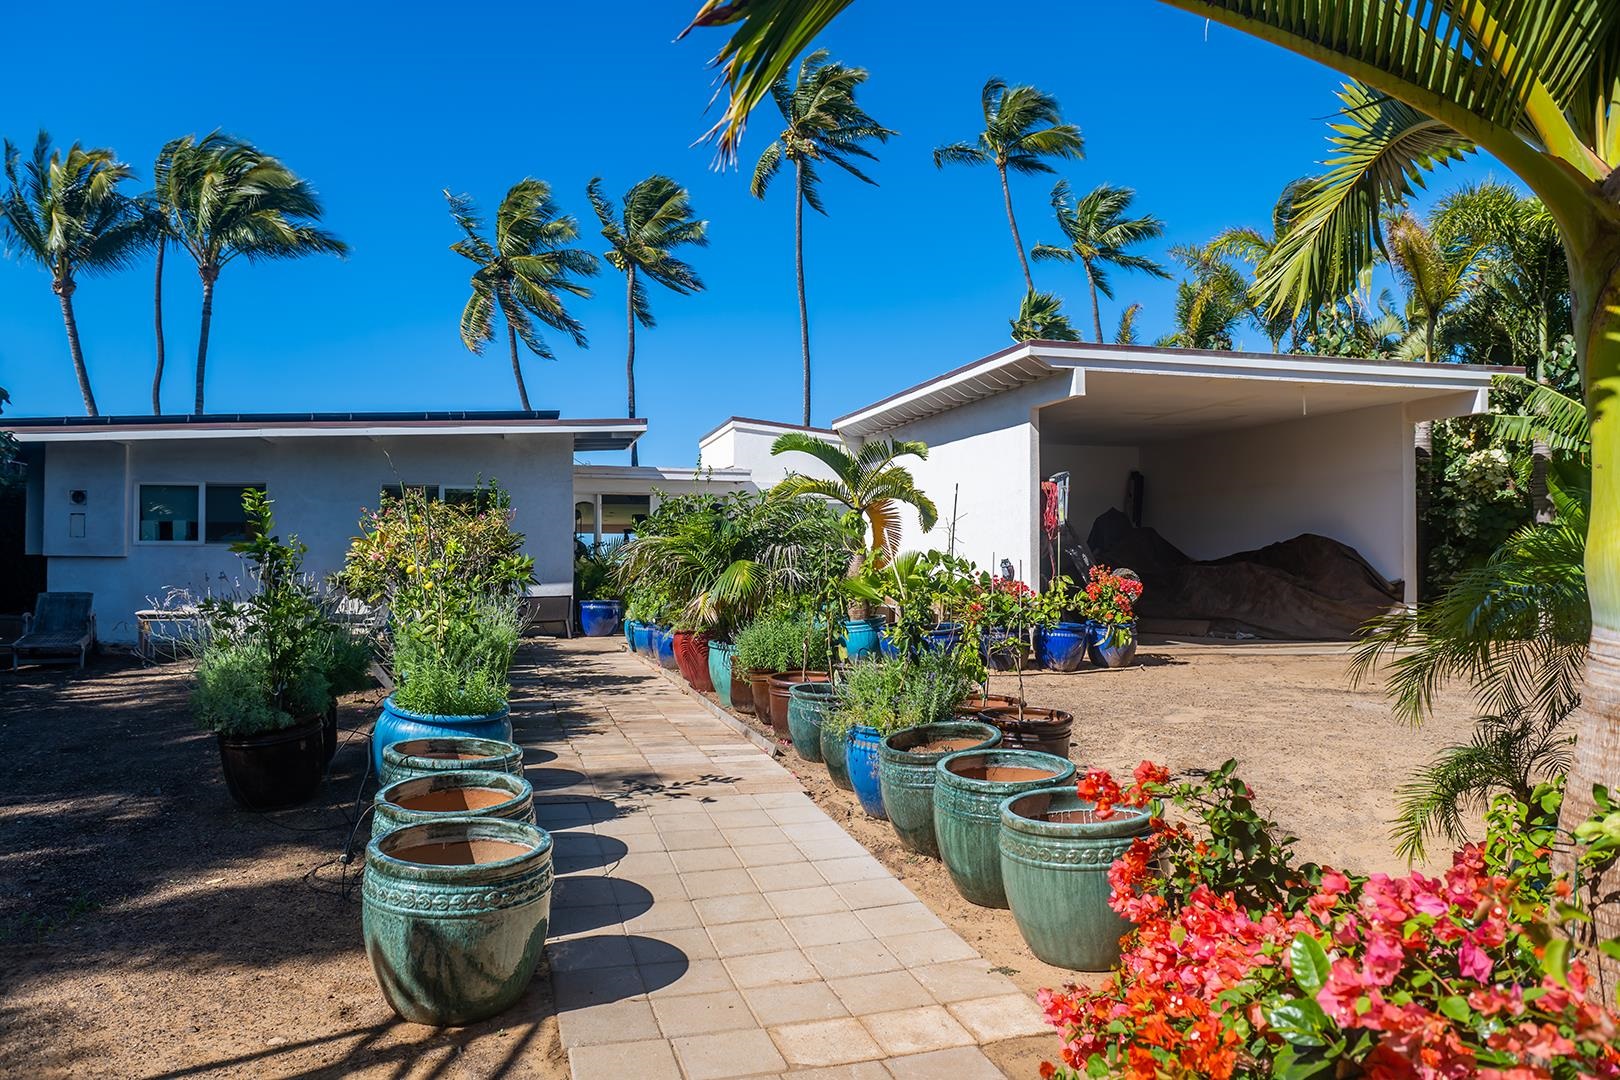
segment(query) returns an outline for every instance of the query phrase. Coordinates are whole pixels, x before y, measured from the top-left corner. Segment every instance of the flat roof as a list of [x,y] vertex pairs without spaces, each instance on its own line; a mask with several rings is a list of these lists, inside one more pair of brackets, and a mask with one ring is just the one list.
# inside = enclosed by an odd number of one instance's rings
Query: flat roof
[[232,438],[361,437],[440,435],[573,434],[575,452],[628,449],[646,430],[646,419],[562,418],[556,410],[413,411],[130,415],[86,417],[0,417],[0,428],[14,433],[19,441],[34,443],[57,442]]
[[838,433],[830,428],[820,428],[811,426],[739,416],[731,416],[706,433],[699,437],[699,445],[704,444],[728,428],[742,426],[750,426],[786,432],[797,431],[834,436]]
[[1417,395],[1488,388],[1494,375],[1522,371],[1514,367],[1361,359],[1311,355],[1213,351],[1075,342],[1031,341],[1009,347],[898,392],[832,421],[839,433],[867,436],[951,410],[1074,368],[1147,374],[1411,388]]

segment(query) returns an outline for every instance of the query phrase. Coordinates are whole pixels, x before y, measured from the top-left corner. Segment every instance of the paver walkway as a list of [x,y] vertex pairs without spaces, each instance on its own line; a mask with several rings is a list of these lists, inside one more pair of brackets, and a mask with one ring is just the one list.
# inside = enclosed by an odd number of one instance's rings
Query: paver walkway
[[694,1080],[784,1074],[887,1080],[996,1078],[1003,1075],[979,1047],[1008,1038],[1047,1033],[1034,1002],[988,964],[805,795],[791,775],[694,698],[658,676],[614,639],[579,639],[548,646],[535,673],[515,688],[517,737],[529,746],[539,823],[555,836],[558,877],[548,952],[561,1036],[575,1080]]

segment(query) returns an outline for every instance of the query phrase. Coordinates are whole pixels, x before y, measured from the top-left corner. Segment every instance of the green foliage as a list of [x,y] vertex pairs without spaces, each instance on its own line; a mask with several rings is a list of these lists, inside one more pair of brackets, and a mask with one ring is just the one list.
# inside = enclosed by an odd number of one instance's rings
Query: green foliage
[[894,462],[903,457],[927,458],[927,445],[919,441],[876,440],[863,444],[858,450],[834,444],[800,431],[782,435],[772,444],[772,454],[802,453],[817,459],[834,474],[834,479],[822,479],[792,472],[770,490],[772,499],[798,500],[803,496],[811,496],[843,506],[846,512],[842,520],[845,542],[853,553],[864,555],[868,551],[881,551],[885,558],[892,558],[898,550],[903,527],[899,509],[902,504],[914,509],[925,532],[936,525],[939,514],[934,503],[916,484],[910,471]]
[[521,636],[516,600],[508,598],[489,598],[476,601],[467,610],[438,627],[408,621],[400,623],[394,630],[392,658],[396,679],[393,701],[402,708],[417,713],[454,716],[485,715],[496,711],[505,704],[510,688],[506,679]]
[[858,725],[876,729],[880,735],[951,718],[958,703],[973,691],[973,681],[964,675],[949,655],[941,651],[922,650],[911,659],[869,656],[846,666],[835,686],[835,703],[823,722],[838,734]]
[[269,733],[288,728],[323,712],[327,702],[327,684],[320,670],[312,664],[295,670],[292,683],[282,683],[279,694],[266,693],[272,682],[270,657],[262,644],[242,640],[222,641],[204,648],[197,665],[191,699],[192,712],[199,725],[220,734],[237,737]]
[[331,696],[336,697],[366,689],[373,685],[371,666],[375,658],[372,641],[344,627],[334,624],[328,627],[318,651],[329,686]]
[[806,614],[779,613],[762,616],[745,625],[735,636],[736,653],[733,662],[742,671],[825,670],[829,657],[824,631]]
[[1009,323],[1012,339],[1019,343],[1036,340],[1063,341],[1077,341],[1081,339],[1062,309],[1062,300],[1054,294],[1032,290],[1027,291],[1020,305],[1018,313]]
[[[1169,276],[1160,263],[1126,249],[1161,236],[1164,222],[1152,215],[1130,218],[1126,216],[1135,197],[1133,189],[1100,185],[1075,202],[1066,181],[1059,181],[1051,192],[1051,206],[1068,246],[1036,244],[1029,254],[1033,260],[1080,261],[1091,293],[1096,341],[1104,340],[1097,296],[1114,297],[1109,268],[1136,270],[1160,278]],[[1017,340],[1019,332],[1015,327],[1014,336]]]
[[[614,579],[617,544],[603,543],[592,544],[577,552],[574,562],[574,596],[577,601],[622,599],[622,594]],[[634,619],[640,616],[630,615]]]
[[786,126],[778,138],[763,150],[752,176],[750,193],[761,199],[784,161],[794,164],[803,202],[819,213],[825,213],[819,190],[821,177],[816,167],[818,162],[830,163],[867,184],[875,184],[850,158],[875,159],[875,155],[862,144],[872,139],[882,143],[896,133],[883,127],[855,102],[856,91],[868,78],[867,70],[830,61],[827,50],[818,50],[805,57],[791,86],[785,74],[769,88]]

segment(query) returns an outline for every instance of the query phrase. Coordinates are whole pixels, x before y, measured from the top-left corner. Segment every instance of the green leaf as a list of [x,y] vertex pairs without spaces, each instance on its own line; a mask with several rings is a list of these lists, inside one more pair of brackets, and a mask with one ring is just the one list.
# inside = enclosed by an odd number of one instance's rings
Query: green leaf
[[1305,994],[1313,996],[1321,990],[1329,975],[1331,966],[1325,951],[1319,941],[1310,935],[1302,933],[1295,937],[1289,949],[1289,957],[1295,982]]
[[1440,1013],[1460,1023],[1466,1023],[1472,1018],[1472,1011],[1464,997],[1456,995],[1452,995],[1441,999],[1438,1006]]
[[1280,1037],[1289,1043],[1298,1046],[1323,1046],[1327,1041],[1324,1033],[1330,1026],[1330,1020],[1313,999],[1286,999],[1280,1004],[1266,1010],[1266,1019]]
[[1567,976],[1569,953],[1569,939],[1555,937],[1546,944],[1543,956],[1543,969],[1549,975],[1561,986],[1567,987]]

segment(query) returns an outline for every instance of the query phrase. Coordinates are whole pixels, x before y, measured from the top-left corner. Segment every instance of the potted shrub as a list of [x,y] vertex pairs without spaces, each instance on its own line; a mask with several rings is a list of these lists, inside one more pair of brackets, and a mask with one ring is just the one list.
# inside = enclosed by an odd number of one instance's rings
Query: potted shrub
[[[820,681],[804,674],[806,669],[822,669],[827,659],[825,644],[808,619],[799,615],[779,612],[762,616],[747,624],[737,633],[732,661],[734,672],[740,672],[748,679],[756,711],[762,720],[769,720],[774,730],[783,737],[789,737],[788,718],[789,692],[794,682],[825,681],[825,675],[818,670]],[[796,672],[798,677],[774,684],[773,677]]]
[[1003,646],[1018,650],[1020,658],[1015,667],[1018,689],[1016,700],[990,704],[988,699],[977,715],[1002,730],[1005,748],[1038,751],[1067,758],[1072,734],[1073,716],[1066,711],[1028,706],[1025,702],[1023,680],[1023,657],[1029,652],[1031,639],[1058,623],[1060,614],[1070,602],[1069,582],[1065,576],[1053,580],[1043,593],[1025,592],[1016,595],[1008,612],[1013,632]]
[[574,594],[579,606],[581,631],[585,636],[598,637],[610,636],[618,630],[623,611],[622,600],[613,584],[616,547],[596,542],[577,554],[574,563]]
[[274,538],[271,504],[262,491],[249,489],[242,500],[250,537],[231,548],[248,561],[255,590],[247,596],[201,600],[192,709],[199,724],[215,732],[227,788],[240,806],[263,811],[302,803],[313,794],[322,777],[327,757],[323,724],[331,699],[326,667],[332,627],[313,584],[300,571],[305,548],[294,535],[285,544]]
[[1084,591],[1083,610],[1087,618],[1086,635],[1092,661],[1097,667],[1118,668],[1129,666],[1134,660],[1137,642],[1135,604],[1143,589],[1142,583],[1132,571],[1125,569],[1114,571],[1100,565],[1091,567],[1089,580]]

